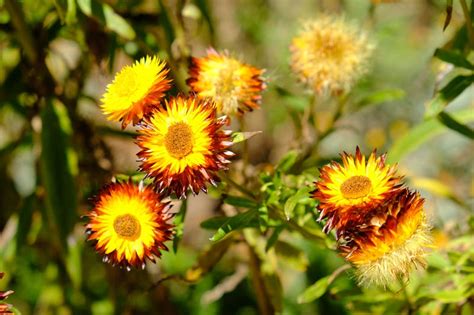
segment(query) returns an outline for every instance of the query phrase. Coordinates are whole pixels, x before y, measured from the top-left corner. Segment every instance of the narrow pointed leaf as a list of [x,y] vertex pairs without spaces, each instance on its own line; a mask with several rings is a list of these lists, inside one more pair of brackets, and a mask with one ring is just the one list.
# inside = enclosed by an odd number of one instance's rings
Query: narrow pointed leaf
[[41,113],[42,126],[41,139],[42,148],[40,162],[42,179],[45,192],[45,197],[47,212],[50,216],[54,227],[59,233],[58,237],[65,247],[65,242],[75,223],[78,218],[76,211],[76,190],[74,182],[73,174],[77,172],[77,161],[71,145],[71,133],[72,131],[67,111],[63,104],[57,101],[48,101]]
[[459,75],[453,79],[444,87],[439,91],[431,101],[427,103],[426,108],[425,117],[429,118],[433,117],[437,115],[445,109],[447,105],[460,95],[465,89],[470,87],[474,82],[474,75],[464,76],[466,75]]
[[184,223],[187,210],[187,199],[183,199],[183,200],[178,213],[174,216],[175,234],[173,240],[173,251],[176,253],[178,249],[179,242],[180,242],[183,236],[184,230]]
[[216,233],[209,240],[216,242],[221,240],[228,234],[233,231],[238,230],[243,228],[254,227],[258,227],[258,214],[257,209],[253,209],[246,212],[240,213],[227,219],[222,226],[220,226]]
[[[396,141],[392,146],[388,155],[388,163],[394,163],[399,162],[405,156],[418,148],[422,144],[445,131],[450,130],[438,120],[435,118],[430,119],[426,120],[412,129],[405,135]],[[474,111],[470,109],[460,111],[451,113],[451,116],[459,122],[459,123],[466,124],[474,121]]]

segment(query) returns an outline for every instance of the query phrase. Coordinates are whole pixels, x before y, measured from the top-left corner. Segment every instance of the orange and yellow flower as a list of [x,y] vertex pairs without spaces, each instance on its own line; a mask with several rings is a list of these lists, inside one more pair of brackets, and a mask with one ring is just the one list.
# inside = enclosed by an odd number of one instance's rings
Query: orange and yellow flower
[[376,158],[375,150],[366,160],[365,156],[361,154],[360,150],[357,146],[355,156],[345,153],[341,154],[342,160],[342,165],[334,161],[320,169],[320,180],[315,183],[316,189],[313,193],[313,197],[319,201],[318,209],[320,210],[320,216],[319,220],[328,219],[324,229],[327,232],[334,228],[338,229],[342,226],[350,219],[364,216],[366,212],[384,202],[400,192],[402,184],[400,183],[401,177],[396,174],[396,166],[385,165],[385,154]]
[[[6,291],[0,291],[0,313],[1,315],[14,314],[11,310],[11,305],[4,303],[3,301],[8,298],[8,296],[14,293],[14,291],[10,290]],[[0,272],[0,278],[1,280],[4,276],[4,272]]]
[[414,268],[426,266],[424,258],[428,249],[431,245],[431,238],[423,207],[424,200],[416,193],[411,192],[406,188],[394,198],[374,208],[370,215],[366,215],[362,220],[348,221],[341,235],[339,248],[347,260],[355,265],[359,283],[363,285],[386,285],[407,274]]
[[161,100],[165,94],[170,88],[171,81],[167,77],[169,70],[166,66],[165,62],[161,61],[156,57],[151,57],[147,56],[137,61],[131,66],[125,66],[115,77],[112,83],[107,86],[106,92],[101,100],[102,104],[101,109],[110,121],[121,121],[123,129],[131,122],[136,124],[155,107],[160,104]]
[[323,16],[314,21],[307,22],[298,36],[293,39],[290,47],[291,53],[291,65],[294,72],[299,76],[300,80],[307,84],[319,94],[327,93],[336,95],[349,90],[360,77],[368,71],[367,62],[373,50],[373,46],[369,41],[366,35],[355,26],[345,22],[343,18],[327,16]]
[[94,208],[87,215],[89,222],[86,226],[86,231],[88,235],[88,240],[95,242],[95,250],[104,256],[104,262],[108,262],[128,269],[132,266],[144,268],[146,259],[156,262],[154,256],[161,257],[160,250],[168,250],[164,243],[172,238],[172,225],[168,223],[172,215],[168,212],[170,205],[161,201],[161,197],[150,187],[136,185],[129,181],[112,183],[104,187],[95,198]]
[[186,81],[192,91],[202,98],[210,98],[216,103],[218,112],[227,115],[232,115],[259,108],[260,103],[262,98],[261,93],[266,86],[263,77],[264,70],[259,69],[244,63],[230,56],[225,52],[221,54],[210,48],[207,56],[202,58],[192,58],[191,65],[189,69],[190,78]]
[[141,149],[138,155],[142,163],[140,169],[153,179],[157,189],[161,193],[174,193],[180,197],[185,197],[189,188],[195,195],[201,190],[206,191],[206,181],[214,185],[219,179],[216,172],[223,169],[227,169],[226,165],[231,162],[227,159],[235,155],[227,148],[232,145],[231,138],[231,131],[220,129],[226,122],[225,117],[217,119],[215,103],[208,99],[201,99],[193,96],[187,97],[180,96],[167,100],[164,107],[155,109],[152,116],[145,118],[138,132],[137,143]]

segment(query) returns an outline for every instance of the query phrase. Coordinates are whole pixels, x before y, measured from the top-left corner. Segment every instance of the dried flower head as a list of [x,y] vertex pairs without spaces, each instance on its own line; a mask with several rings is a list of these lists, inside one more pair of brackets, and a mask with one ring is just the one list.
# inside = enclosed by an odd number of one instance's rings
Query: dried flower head
[[[4,303],[3,301],[8,298],[8,296],[14,293],[14,291],[10,290],[6,291],[0,291],[0,313],[1,315],[14,314],[10,309],[11,309],[11,305]],[[4,272],[0,272],[0,278],[1,280],[4,276]]]
[[319,220],[328,219],[324,229],[325,233],[334,228],[339,229],[349,220],[355,220],[355,218],[363,216],[366,212],[391,198],[395,195],[399,193],[402,188],[401,177],[396,174],[396,166],[385,165],[386,154],[376,157],[376,150],[371,153],[367,160],[357,146],[355,156],[345,152],[341,155],[342,161],[342,165],[334,161],[320,169],[320,180],[315,183],[316,189],[313,193],[313,198],[319,200],[318,210],[320,211],[320,216]]
[[95,198],[94,207],[87,215],[89,222],[86,226],[86,231],[88,235],[88,240],[95,242],[95,250],[104,256],[104,261],[124,267],[128,269],[132,266],[144,268],[146,258],[155,263],[154,256],[161,257],[160,250],[168,250],[164,243],[172,238],[172,225],[167,222],[172,217],[168,211],[170,207],[168,203],[163,203],[159,195],[150,187],[136,185],[129,181],[108,184],[104,187]]
[[207,56],[202,58],[192,58],[191,65],[189,69],[190,78],[186,81],[192,91],[202,98],[211,98],[216,104],[218,112],[227,115],[233,115],[258,108],[262,98],[261,93],[265,87],[265,83],[262,77],[264,70],[259,69],[244,63],[232,57],[226,52],[219,54],[215,50],[210,49]]
[[230,136],[232,132],[219,129],[226,123],[225,116],[217,120],[215,104],[208,99],[201,99],[194,97],[184,97],[180,96],[167,101],[164,107],[155,109],[152,116],[145,118],[136,141],[142,150],[137,154],[142,162],[140,169],[153,179],[158,191],[168,194],[174,192],[180,197],[185,197],[188,187],[195,195],[201,190],[206,191],[206,181],[214,185],[219,180],[216,171],[226,169],[230,157],[235,155],[227,149],[232,144]]
[[306,83],[318,93],[328,93],[336,95],[349,90],[360,77],[367,72],[367,61],[373,50],[373,46],[369,41],[366,35],[354,25],[349,24],[340,17],[323,16],[318,19],[306,23],[299,35],[293,38],[290,48],[292,56],[291,61],[292,68],[302,81]]
[[158,105],[166,92],[171,88],[170,80],[166,78],[169,71],[166,67],[165,62],[161,61],[156,57],[151,57],[147,56],[137,61],[131,66],[125,66],[115,77],[112,83],[107,86],[107,90],[102,99],[101,109],[110,121],[121,121],[123,129],[131,122],[136,125],[144,116],[150,112],[152,108]]
[[378,206],[361,221],[349,221],[341,235],[339,248],[347,260],[355,265],[359,285],[380,285],[385,286],[391,282],[408,275],[413,268],[426,266],[424,258],[427,252],[427,248],[431,247],[431,238],[423,207],[424,200],[417,194],[405,189],[395,197],[385,203]]

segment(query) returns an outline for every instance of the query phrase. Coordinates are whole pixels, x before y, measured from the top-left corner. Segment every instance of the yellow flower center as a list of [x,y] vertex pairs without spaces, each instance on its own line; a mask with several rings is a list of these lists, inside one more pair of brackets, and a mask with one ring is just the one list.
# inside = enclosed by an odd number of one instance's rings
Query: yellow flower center
[[135,216],[129,214],[125,214],[116,217],[113,223],[114,231],[121,237],[133,241],[137,239],[140,235],[141,231],[141,227],[140,223]]
[[126,68],[118,75],[116,79],[117,89],[117,93],[120,97],[124,97],[128,98],[131,102],[135,102],[142,98],[146,93],[149,86],[143,82],[144,79],[137,76],[137,75],[133,70],[133,68]]
[[180,159],[186,156],[192,152],[193,146],[193,136],[192,131],[189,125],[183,122],[179,122],[170,126],[165,136],[164,141],[165,146],[170,155],[178,159]]
[[216,91],[218,91],[223,95],[231,96],[235,88],[235,83],[234,85],[235,79],[234,70],[235,69],[232,68],[228,69],[222,69],[219,73],[219,78],[216,83]]
[[359,176],[353,176],[346,180],[340,187],[341,192],[344,197],[348,199],[355,199],[364,197],[368,195],[372,188],[371,180],[367,177],[358,175]]

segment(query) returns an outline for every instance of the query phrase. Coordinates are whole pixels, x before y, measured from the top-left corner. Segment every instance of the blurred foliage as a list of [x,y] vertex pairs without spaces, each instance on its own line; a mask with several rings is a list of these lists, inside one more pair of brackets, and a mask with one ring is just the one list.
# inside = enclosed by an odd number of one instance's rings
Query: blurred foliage
[[[393,1],[298,1],[260,0],[256,1],[180,0],[70,0],[34,1],[0,0],[0,229],[0,270],[7,274],[0,284],[0,290],[12,289],[16,292],[8,299],[18,314],[301,314],[474,314],[474,284],[473,147],[474,17],[473,3],[465,0]],[[201,55],[210,46],[228,50],[257,66],[266,68],[270,83],[261,109],[246,116],[246,132],[234,134],[235,146],[243,158],[235,161],[219,186],[208,193],[175,206],[176,237],[171,252],[165,253],[157,265],[128,272],[105,264],[85,241],[82,216],[90,206],[88,200],[114,175],[134,178],[136,165],[133,127],[122,132],[119,125],[106,122],[97,106],[107,83],[122,66],[145,55],[154,53],[167,61],[178,92],[186,92],[187,67],[190,55]],[[393,283],[387,288],[357,288],[349,266],[335,253],[334,234],[325,235],[316,219],[315,201],[308,197],[319,168],[345,149],[351,153],[358,144],[368,153],[375,146],[387,152],[390,163],[399,163],[408,180],[428,200],[426,207],[434,226],[435,244],[426,271],[415,272],[409,283]],[[307,120],[314,98],[290,73],[288,45],[303,21],[323,12],[342,14],[364,26],[377,43],[370,73],[343,99],[319,100],[317,111]]]

